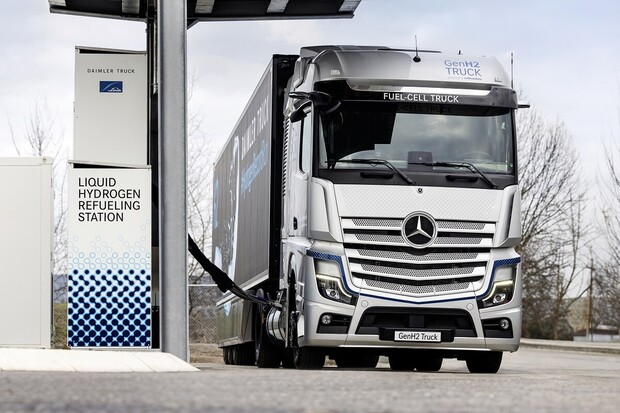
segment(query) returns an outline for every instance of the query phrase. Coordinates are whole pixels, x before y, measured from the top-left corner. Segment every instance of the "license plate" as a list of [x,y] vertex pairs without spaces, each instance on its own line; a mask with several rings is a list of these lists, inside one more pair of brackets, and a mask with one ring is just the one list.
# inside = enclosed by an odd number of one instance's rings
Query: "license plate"
[[425,332],[407,331],[395,331],[394,336],[394,341],[399,341],[422,342],[441,342],[441,332],[435,332],[429,331]]

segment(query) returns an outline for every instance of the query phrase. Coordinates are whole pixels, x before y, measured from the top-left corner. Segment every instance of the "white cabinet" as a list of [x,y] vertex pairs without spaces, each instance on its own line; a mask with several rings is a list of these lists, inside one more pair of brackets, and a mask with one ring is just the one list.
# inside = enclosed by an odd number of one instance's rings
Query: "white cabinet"
[[0,158],[0,346],[29,347],[49,348],[51,344],[52,272],[53,199],[52,178],[52,158]]

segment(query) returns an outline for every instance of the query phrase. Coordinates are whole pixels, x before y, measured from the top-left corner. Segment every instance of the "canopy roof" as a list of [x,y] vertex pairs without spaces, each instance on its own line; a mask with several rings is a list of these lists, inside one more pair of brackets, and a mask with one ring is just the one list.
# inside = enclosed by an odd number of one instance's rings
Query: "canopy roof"
[[[200,21],[226,20],[269,19],[338,18],[351,18],[359,4],[362,0],[187,0],[188,26]],[[50,12],[76,15],[145,21],[156,6],[156,0],[49,0]]]

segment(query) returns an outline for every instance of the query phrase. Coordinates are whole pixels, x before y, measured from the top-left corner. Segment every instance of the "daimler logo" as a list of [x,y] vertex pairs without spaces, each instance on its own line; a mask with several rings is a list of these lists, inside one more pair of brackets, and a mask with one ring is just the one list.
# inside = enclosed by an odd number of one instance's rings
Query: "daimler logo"
[[415,248],[424,248],[430,246],[434,241],[437,235],[437,229],[435,221],[429,214],[422,212],[414,212],[405,218],[402,230],[402,235],[409,244]]

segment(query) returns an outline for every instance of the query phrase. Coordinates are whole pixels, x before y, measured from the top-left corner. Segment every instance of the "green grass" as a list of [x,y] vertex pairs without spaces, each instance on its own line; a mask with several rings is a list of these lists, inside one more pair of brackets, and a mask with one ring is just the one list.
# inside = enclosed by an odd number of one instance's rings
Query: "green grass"
[[52,339],[52,348],[59,349],[67,349],[67,303],[55,303],[53,306],[53,327],[54,327]]

